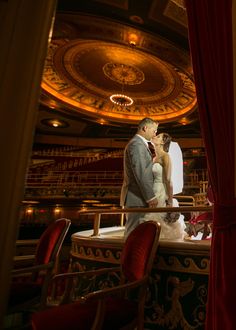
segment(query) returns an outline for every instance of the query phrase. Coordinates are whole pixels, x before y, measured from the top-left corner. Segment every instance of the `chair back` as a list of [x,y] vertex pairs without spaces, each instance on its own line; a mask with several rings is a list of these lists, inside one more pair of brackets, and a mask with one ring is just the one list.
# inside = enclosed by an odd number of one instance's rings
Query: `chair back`
[[61,249],[63,242],[71,224],[71,220],[65,218],[61,218],[50,224],[41,236],[39,240],[39,242],[36,249],[35,262],[36,265],[42,264],[46,264],[57,259]]
[[124,276],[127,281],[132,281],[142,279],[146,275],[150,273],[158,245],[160,232],[161,228],[159,223],[154,221],[146,221],[137,226],[129,235],[125,242],[124,247],[122,251],[121,258],[121,266],[122,272]]

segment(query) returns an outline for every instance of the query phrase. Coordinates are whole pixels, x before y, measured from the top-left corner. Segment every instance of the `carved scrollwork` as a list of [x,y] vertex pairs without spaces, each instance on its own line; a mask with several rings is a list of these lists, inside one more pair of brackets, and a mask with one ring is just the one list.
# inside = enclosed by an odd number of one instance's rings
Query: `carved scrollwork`
[[[162,329],[175,329],[194,330],[203,328],[205,320],[205,314],[206,294],[207,290],[205,285],[197,287],[198,284],[190,277],[184,280],[179,277],[173,276],[169,276],[165,277],[156,275],[150,280],[150,286],[148,300],[147,300],[145,313],[146,317],[145,320],[147,324],[156,325]],[[186,306],[196,306],[193,310],[187,312]],[[186,303],[187,300],[189,303],[194,296],[194,305]],[[193,317],[189,317],[190,314]]]
[[78,245],[74,243],[73,246],[72,253],[74,257],[80,259],[80,258],[85,259],[97,261],[101,262],[105,262],[115,264],[119,263],[121,251],[116,249],[108,248],[87,247],[83,246],[78,246]]
[[196,257],[185,257],[175,256],[171,255],[173,256],[160,256],[158,260],[158,266],[157,264],[158,269],[169,270],[180,272],[207,274],[209,273],[209,258],[201,258],[200,262],[196,260]]

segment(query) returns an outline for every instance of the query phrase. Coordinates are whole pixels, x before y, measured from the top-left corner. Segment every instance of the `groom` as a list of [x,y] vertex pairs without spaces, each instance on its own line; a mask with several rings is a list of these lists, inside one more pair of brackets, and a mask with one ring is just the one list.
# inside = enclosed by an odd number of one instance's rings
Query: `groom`
[[[139,123],[136,135],[130,140],[125,149],[124,154],[124,179],[121,191],[121,197],[120,201],[121,205],[127,208],[148,207],[157,207],[158,202],[153,191],[152,155],[150,149],[149,151],[148,143],[156,134],[158,126],[158,123],[150,118],[145,118]],[[125,238],[129,235],[132,230],[140,224],[144,214],[142,213],[126,213]]]

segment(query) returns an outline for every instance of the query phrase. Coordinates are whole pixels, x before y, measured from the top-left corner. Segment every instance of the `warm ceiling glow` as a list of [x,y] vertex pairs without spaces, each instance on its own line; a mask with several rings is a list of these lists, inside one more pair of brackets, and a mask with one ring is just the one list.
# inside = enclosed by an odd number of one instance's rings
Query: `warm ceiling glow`
[[62,210],[58,207],[57,206],[54,210],[55,215],[56,214],[59,214],[61,211]]
[[33,213],[33,209],[30,207],[29,206],[26,210],[27,215],[28,214],[32,214]]
[[183,117],[183,118],[179,120],[179,123],[184,126],[189,124],[191,122],[185,117]]
[[60,119],[52,118],[47,118],[49,119],[44,119],[40,122],[44,125],[49,127],[60,128],[65,128],[69,126],[69,124],[65,121]]
[[97,122],[101,125],[108,125],[108,122],[102,118],[100,119],[98,119]]
[[25,204],[38,204],[39,202],[40,201],[28,200],[23,200],[22,203]]
[[111,204],[105,203],[107,204],[103,203],[105,204],[93,204],[93,206],[100,207],[111,207]]
[[129,43],[131,46],[136,46],[138,42],[139,37],[138,36],[138,35],[134,33],[130,33],[128,37]]
[[143,20],[140,16],[134,15],[130,16],[129,19],[133,22],[140,24],[143,24],[145,22]]

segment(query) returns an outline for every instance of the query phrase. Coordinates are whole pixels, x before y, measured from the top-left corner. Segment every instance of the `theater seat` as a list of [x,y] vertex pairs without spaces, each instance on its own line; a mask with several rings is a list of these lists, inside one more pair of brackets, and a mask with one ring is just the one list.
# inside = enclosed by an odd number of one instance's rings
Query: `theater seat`
[[62,245],[71,223],[69,219],[62,218],[55,221],[49,225],[41,236],[38,243],[34,260],[34,265],[19,269],[12,270],[12,280],[9,297],[6,319],[6,323],[8,323],[11,315],[18,313],[26,313],[35,309],[45,308],[47,300],[48,288],[50,281],[55,274],[57,263]]
[[[149,221],[141,224],[132,231],[125,242],[120,258],[121,262],[119,267],[115,267],[90,271],[62,274],[55,276],[55,282],[63,279],[68,281],[64,298],[61,305],[37,312],[32,315],[32,326],[34,330],[44,330],[55,329],[60,330],[75,329],[79,330],[104,329],[110,330],[123,329],[143,329],[144,321],[144,307],[149,275],[152,268],[158,245],[160,230],[160,226],[157,222]],[[91,277],[114,272],[120,273],[120,283],[111,287],[91,292],[86,295],[75,298],[76,294],[76,288],[74,284],[80,281],[84,281],[85,277]],[[70,300],[74,301],[69,303]]]

